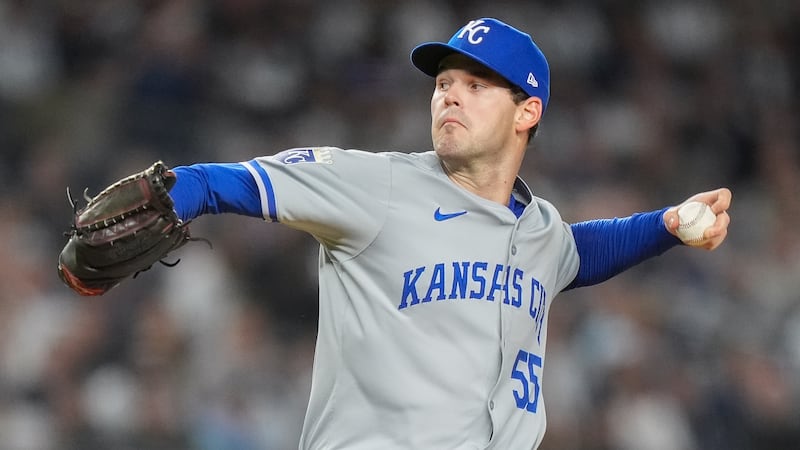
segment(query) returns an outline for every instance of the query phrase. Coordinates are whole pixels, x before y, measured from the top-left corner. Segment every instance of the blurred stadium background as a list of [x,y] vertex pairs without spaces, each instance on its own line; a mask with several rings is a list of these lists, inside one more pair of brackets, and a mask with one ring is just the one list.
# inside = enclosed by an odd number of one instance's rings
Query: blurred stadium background
[[733,223],[727,245],[712,253],[678,248],[597,287],[562,294],[552,308],[544,390],[549,426],[544,449],[800,449],[800,202],[800,2],[793,0],[535,1],[179,0],[0,0],[0,389],[0,449],[294,449],[307,401],[316,325],[316,244],[309,238],[280,226],[238,217],[203,217],[193,224],[194,234],[212,239],[213,251],[200,244],[183,247],[177,268],[156,267],[99,299],[78,298],[57,281],[55,262],[71,218],[64,187],[96,193],[111,182],[161,159],[171,166],[204,161],[239,161],[291,147],[328,144],[348,148],[413,151],[430,149],[428,102],[433,83],[410,66],[407,52],[420,41],[446,38],[470,18],[493,15],[530,32],[547,54],[552,68],[552,101],[523,172],[535,192],[557,204],[567,221],[624,215],[677,202],[698,191],[727,185],[734,191]]

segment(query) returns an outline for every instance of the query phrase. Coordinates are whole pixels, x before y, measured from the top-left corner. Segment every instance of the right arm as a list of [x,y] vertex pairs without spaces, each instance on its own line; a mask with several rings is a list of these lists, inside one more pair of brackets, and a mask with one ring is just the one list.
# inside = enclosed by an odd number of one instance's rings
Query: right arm
[[175,167],[177,181],[170,192],[175,204],[176,213],[185,222],[204,214],[234,213],[285,225],[291,228],[306,232],[329,248],[340,250],[347,257],[358,253],[372,241],[385,220],[391,182],[390,158],[369,152],[323,147],[319,148],[289,149],[272,156],[266,156],[239,163],[206,163]]
[[175,167],[172,171],[176,174],[177,180],[169,194],[174,201],[177,214],[184,221],[189,221],[201,215],[206,214],[234,213],[259,218],[263,218],[260,198],[257,185],[250,172],[240,163],[207,163]]

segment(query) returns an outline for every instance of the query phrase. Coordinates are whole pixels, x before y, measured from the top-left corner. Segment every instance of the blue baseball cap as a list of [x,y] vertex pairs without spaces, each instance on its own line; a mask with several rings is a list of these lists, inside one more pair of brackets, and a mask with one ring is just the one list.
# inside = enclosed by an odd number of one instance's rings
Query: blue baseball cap
[[529,35],[507,24],[492,18],[482,18],[471,21],[457,31],[447,43],[429,42],[418,45],[411,51],[411,62],[422,72],[433,77],[438,75],[440,62],[446,56],[455,52],[469,57],[498,73],[511,83],[519,87],[531,96],[540,98],[545,110],[549,99],[550,83],[549,65],[543,53]]

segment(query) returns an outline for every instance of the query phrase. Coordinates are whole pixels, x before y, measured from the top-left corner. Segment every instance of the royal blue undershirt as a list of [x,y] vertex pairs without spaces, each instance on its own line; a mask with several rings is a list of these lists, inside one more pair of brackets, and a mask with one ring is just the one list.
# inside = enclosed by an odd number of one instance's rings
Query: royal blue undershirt
[[[652,257],[657,256],[676,245],[680,245],[680,240],[668,232],[662,222],[665,209],[635,214],[625,218],[599,219],[576,223],[570,225],[575,240],[580,262],[578,273],[565,290],[597,284],[606,280]],[[189,221],[204,214],[234,213],[259,218],[263,218],[258,188],[250,172],[241,163],[213,163],[177,167],[173,169],[178,180],[169,194],[175,202],[176,211],[182,220]],[[512,197],[508,207],[519,218],[526,206]]]

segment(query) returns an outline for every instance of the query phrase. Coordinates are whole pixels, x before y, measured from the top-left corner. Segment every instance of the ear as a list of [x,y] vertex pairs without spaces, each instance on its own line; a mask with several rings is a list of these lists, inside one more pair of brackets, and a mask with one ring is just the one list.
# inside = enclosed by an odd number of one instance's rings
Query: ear
[[543,108],[542,100],[538,97],[530,97],[518,105],[518,111],[516,124],[516,128],[518,132],[526,131],[538,124],[542,116]]

